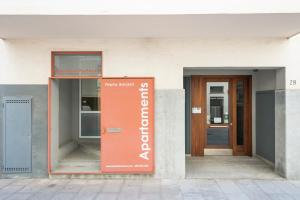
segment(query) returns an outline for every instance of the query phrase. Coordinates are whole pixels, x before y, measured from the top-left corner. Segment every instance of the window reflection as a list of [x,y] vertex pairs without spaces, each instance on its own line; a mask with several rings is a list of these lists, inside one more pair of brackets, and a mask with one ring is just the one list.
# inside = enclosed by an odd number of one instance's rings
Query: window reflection
[[98,80],[96,79],[82,79],[80,83],[81,93],[80,92],[81,109],[80,114],[81,132],[80,137],[83,138],[94,138],[99,137],[100,133],[100,119],[101,113],[100,115],[99,96],[99,90],[100,86]]
[[207,123],[210,124],[218,124],[229,123],[228,102],[228,82],[208,82],[207,85]]

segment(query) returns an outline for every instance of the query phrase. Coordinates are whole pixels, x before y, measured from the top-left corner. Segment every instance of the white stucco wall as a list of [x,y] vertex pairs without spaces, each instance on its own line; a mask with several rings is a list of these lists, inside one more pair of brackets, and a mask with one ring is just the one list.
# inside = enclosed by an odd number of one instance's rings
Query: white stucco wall
[[[290,49],[291,41],[284,39],[212,39],[204,38],[200,39],[192,38],[175,38],[173,39],[95,39],[91,40],[85,39],[58,39],[54,40],[46,39],[24,40],[19,39],[13,40],[4,40],[0,42],[0,84],[46,84],[50,75],[50,55],[51,51],[81,51],[88,50],[103,51],[103,72],[104,76],[154,76],[156,80],[156,89],[178,89],[182,88],[183,68],[196,67],[278,67],[286,66],[288,69],[287,53]],[[291,77],[297,76],[296,64],[292,63],[293,69],[293,73],[286,73]],[[297,59],[294,57],[295,63],[300,63]]]
[[[300,50],[300,34],[297,35],[288,40],[288,44],[287,55],[288,55],[287,62],[288,69],[286,72],[286,76],[287,80],[286,85],[287,83],[287,88],[292,89],[300,89],[300,67],[299,69],[300,62],[300,58],[299,54]],[[296,80],[296,84],[295,86],[292,82],[292,80]]]

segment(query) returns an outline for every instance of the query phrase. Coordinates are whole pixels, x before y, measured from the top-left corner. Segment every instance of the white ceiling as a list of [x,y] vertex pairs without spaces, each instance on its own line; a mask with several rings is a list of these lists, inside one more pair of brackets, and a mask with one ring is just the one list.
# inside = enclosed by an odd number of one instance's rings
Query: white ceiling
[[300,0],[83,0],[5,0],[1,0],[0,14],[13,15],[26,15],[89,15],[137,15],[144,14],[148,15],[153,14],[233,14],[273,13],[300,13]]
[[68,15],[52,15],[48,16],[42,15],[0,15],[0,38],[89,38],[112,37],[207,37],[289,37],[300,32],[300,13],[298,14],[212,14],[190,15],[96,15],[79,15],[74,16]]

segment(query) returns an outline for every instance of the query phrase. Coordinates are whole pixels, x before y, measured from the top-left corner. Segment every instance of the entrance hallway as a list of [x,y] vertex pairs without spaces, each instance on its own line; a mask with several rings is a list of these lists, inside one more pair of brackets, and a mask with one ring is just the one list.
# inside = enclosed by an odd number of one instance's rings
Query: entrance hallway
[[263,161],[257,157],[239,156],[212,156],[194,157],[186,156],[186,178],[192,178],[215,179],[281,179],[281,177],[274,172],[273,167],[267,164]]

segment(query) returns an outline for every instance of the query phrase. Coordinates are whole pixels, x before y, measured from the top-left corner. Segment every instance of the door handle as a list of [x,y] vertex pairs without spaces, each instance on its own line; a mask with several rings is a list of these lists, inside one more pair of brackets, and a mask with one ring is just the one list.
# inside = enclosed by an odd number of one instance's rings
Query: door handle
[[122,129],[121,128],[111,127],[110,128],[106,128],[106,132],[109,133],[118,133],[122,132]]
[[228,128],[228,126],[224,125],[213,125],[209,126],[209,128]]

